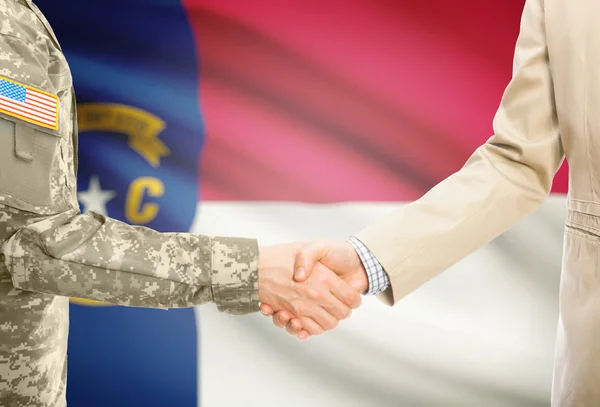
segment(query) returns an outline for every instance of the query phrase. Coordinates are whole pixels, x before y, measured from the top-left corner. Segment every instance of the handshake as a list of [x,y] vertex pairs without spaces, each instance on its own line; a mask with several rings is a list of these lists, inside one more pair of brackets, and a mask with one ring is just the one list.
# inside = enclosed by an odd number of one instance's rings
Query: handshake
[[340,320],[348,318],[353,310],[361,305],[361,295],[369,288],[368,276],[360,258],[353,246],[349,242],[317,241],[312,243],[303,242],[261,247],[259,251],[259,300],[261,304],[261,311],[264,315],[273,317],[273,322],[278,328],[286,327],[287,332],[301,340],[307,339],[311,336],[336,328]]

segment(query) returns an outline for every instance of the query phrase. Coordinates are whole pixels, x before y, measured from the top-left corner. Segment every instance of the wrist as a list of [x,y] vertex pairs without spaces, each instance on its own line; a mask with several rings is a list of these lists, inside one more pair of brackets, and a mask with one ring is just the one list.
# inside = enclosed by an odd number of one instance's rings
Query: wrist
[[258,311],[258,283],[257,279],[258,269],[258,248],[256,240],[251,239],[224,237],[214,237],[211,242],[211,287],[214,301],[220,311],[235,314],[244,314]]
[[357,290],[359,293],[364,294],[366,293],[369,287],[369,283],[368,274],[363,263],[363,262],[354,246],[350,242],[346,241],[345,243],[348,247],[348,251],[354,259],[353,262],[356,266],[355,270],[352,274],[351,284],[353,288]]
[[363,295],[366,294],[369,288],[369,281],[368,274],[362,262],[360,262],[360,266],[356,272],[356,285],[354,288]]
[[269,291],[268,268],[265,263],[265,260],[268,256],[269,251],[269,247],[263,246],[259,246],[258,251],[258,266],[257,270],[258,290],[258,299],[260,303],[267,303],[268,299],[267,294]]
[[282,298],[289,294],[288,291],[291,287],[290,282],[292,282],[294,256],[295,254],[295,246],[288,244],[281,245],[265,246],[258,247],[258,275],[257,279],[258,283],[258,301],[269,305],[273,307],[281,303]]

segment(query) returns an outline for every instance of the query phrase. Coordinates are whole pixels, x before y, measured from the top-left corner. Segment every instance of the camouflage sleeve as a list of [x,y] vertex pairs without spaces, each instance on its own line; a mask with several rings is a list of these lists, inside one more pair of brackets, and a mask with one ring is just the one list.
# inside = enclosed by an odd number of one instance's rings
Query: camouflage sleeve
[[83,215],[72,209],[59,214],[42,218],[21,228],[2,246],[5,262],[11,273],[14,286],[18,289],[106,302],[121,305],[163,308],[192,306],[214,301],[220,311],[236,314],[258,311],[258,248],[255,239],[213,237],[184,233],[160,233],[145,227],[134,226],[90,212]]
[[[21,2],[0,0],[0,94],[5,102],[0,108],[0,241],[5,264],[8,268],[14,285],[18,289],[125,305],[165,308],[172,307],[186,307],[213,301],[221,311],[239,314],[258,310],[257,269],[257,244],[253,240],[211,237],[188,234],[162,234],[147,228],[133,226],[90,212],[81,215],[78,208],[76,188],[77,158],[77,119],[71,72],[55,36],[47,21],[31,1]],[[16,226],[16,217],[28,219]],[[10,232],[4,225],[12,223]]]

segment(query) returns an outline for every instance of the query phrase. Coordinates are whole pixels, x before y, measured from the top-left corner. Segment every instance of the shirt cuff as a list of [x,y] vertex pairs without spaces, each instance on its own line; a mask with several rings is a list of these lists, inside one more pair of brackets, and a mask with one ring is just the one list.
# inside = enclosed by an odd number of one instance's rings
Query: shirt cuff
[[368,295],[375,295],[384,291],[389,287],[390,283],[389,277],[379,262],[371,252],[361,241],[354,237],[352,237],[346,240],[354,247],[367,273],[368,281],[368,288],[365,294]]

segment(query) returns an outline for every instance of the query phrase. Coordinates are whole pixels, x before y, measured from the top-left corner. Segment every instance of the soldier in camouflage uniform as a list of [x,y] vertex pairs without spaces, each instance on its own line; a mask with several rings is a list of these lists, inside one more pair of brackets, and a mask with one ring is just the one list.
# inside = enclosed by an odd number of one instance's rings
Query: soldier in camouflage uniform
[[[14,111],[0,95],[0,300],[0,405],[8,407],[65,406],[66,352],[68,329],[68,297],[76,297],[122,305],[163,308],[192,306],[213,301],[220,311],[241,314],[258,311],[259,300],[320,321],[322,328],[330,329],[360,303],[360,297],[327,269],[322,273],[319,288],[330,277],[330,290],[337,302],[320,309],[320,314],[300,302],[300,289],[290,291],[295,246],[287,246],[289,264],[283,267],[278,259],[262,260],[276,251],[272,248],[261,249],[261,285],[263,293],[259,293],[259,259],[257,242],[251,239],[212,237],[180,233],[164,234],[142,227],[134,227],[92,212],[80,214],[76,194],[77,152],[77,124],[75,100],[70,70],[58,42],[45,18],[31,0],[0,0],[0,86],[48,93],[48,101],[56,100],[56,123],[35,121],[35,115]],[[277,273],[282,274],[286,266],[289,270],[280,286],[287,290],[287,296],[275,294]],[[325,301],[314,284],[306,293],[314,300]]]

